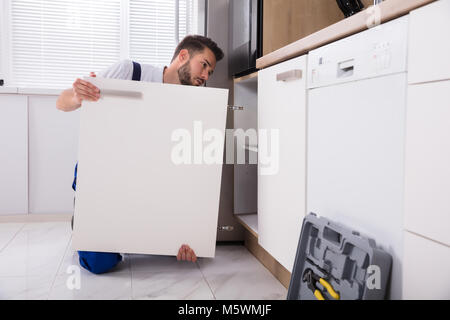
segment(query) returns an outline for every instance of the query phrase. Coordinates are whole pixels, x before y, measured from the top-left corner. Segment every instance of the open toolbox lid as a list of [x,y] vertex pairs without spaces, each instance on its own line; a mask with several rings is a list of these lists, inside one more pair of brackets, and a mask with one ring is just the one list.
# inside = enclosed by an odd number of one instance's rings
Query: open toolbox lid
[[315,213],[311,213],[304,219],[303,223],[287,297],[288,300],[314,300],[322,297],[326,300],[338,299],[343,300],[375,300],[384,299],[388,283],[392,261],[390,254],[376,247],[375,241],[361,235],[357,232],[335,223],[323,217],[318,217]]

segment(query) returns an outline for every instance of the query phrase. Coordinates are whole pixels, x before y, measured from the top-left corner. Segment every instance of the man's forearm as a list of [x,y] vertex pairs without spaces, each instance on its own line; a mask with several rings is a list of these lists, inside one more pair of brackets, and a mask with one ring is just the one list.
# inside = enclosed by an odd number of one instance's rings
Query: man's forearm
[[60,110],[68,112],[71,111],[75,110],[81,107],[81,103],[79,103],[75,102],[73,89],[67,89],[62,92],[59,97],[56,103],[57,108]]

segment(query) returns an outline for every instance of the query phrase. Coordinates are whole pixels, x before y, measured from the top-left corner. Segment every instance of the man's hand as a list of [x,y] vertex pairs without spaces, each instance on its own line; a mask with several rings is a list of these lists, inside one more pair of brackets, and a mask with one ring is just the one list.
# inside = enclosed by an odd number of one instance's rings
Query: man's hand
[[[72,88],[63,91],[58,98],[56,104],[57,109],[61,110],[66,112],[73,111],[81,107],[83,100],[97,101],[100,97],[100,91],[97,87],[90,83],[81,79],[77,79],[73,84]],[[95,73],[91,72],[89,77],[96,77]]]
[[189,261],[196,262],[197,258],[194,251],[187,245],[185,244],[183,244],[179,250],[177,257],[177,260],[180,261],[180,260],[185,261]]
[[[73,92],[73,103],[76,105],[81,105],[82,101],[86,100],[91,101],[97,101],[100,97],[100,90],[95,86],[89,82],[78,78],[73,84],[72,88]],[[91,72],[89,77],[96,77],[95,73]]]

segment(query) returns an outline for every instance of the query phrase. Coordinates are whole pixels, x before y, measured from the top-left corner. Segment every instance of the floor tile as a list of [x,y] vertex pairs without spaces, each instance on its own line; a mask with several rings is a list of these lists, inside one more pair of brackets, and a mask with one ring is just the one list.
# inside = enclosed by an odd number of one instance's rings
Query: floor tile
[[244,246],[218,246],[216,250],[216,257],[213,259],[199,259],[198,263],[200,267],[201,272],[211,288],[216,299],[225,300],[233,299],[264,300],[285,300],[287,295],[287,289],[257,260]]
[[31,224],[26,224],[8,245],[5,249],[0,252],[0,276],[6,277],[43,276],[50,276],[55,275],[64,255],[70,236],[70,225],[67,223],[35,223]]
[[211,291],[198,268],[193,270],[183,269],[176,271],[170,271],[152,272],[132,274],[133,294],[133,299],[151,299],[180,300],[212,300],[214,297]]
[[49,296],[49,300],[130,300],[132,292],[131,289],[131,276],[130,272],[114,272],[98,275],[92,274],[82,269],[81,267],[76,266],[72,268],[71,272],[57,276]]
[[46,300],[48,297],[54,278],[55,277],[0,277],[0,300]]
[[23,223],[1,223],[0,226],[0,252],[7,246],[17,233],[25,224]]
[[217,245],[215,259],[199,258],[196,263],[176,260],[173,256],[139,255],[124,254],[124,260],[118,266],[106,274],[95,275],[79,266],[78,253],[71,248],[71,231],[69,222],[37,223],[0,225],[0,244],[6,246],[0,252],[0,299],[174,299],[196,300],[201,299],[251,299],[285,299],[287,291],[278,281],[243,245]]

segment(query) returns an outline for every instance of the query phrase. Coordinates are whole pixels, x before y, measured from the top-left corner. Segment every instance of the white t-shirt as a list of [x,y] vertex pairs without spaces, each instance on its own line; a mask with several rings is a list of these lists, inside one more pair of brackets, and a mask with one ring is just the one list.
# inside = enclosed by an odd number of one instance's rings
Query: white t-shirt
[[[122,60],[108,68],[99,72],[98,77],[109,78],[125,80],[132,80],[133,70],[133,62],[130,60]],[[164,68],[155,67],[151,65],[145,64],[141,64],[141,81],[152,82],[156,82],[163,83],[163,74]]]

